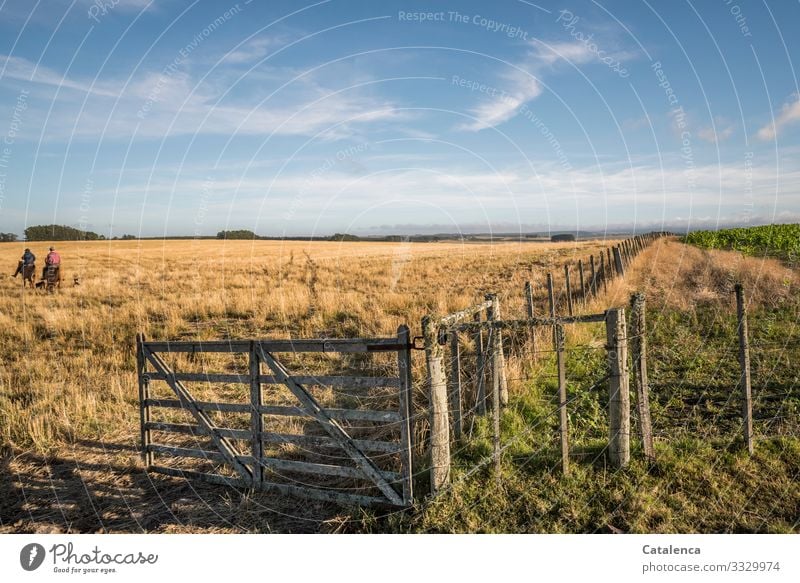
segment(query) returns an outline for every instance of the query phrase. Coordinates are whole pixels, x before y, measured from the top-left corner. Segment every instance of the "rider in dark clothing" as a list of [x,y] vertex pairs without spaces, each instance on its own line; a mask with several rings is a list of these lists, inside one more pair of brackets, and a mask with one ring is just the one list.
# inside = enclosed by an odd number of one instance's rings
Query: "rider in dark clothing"
[[31,249],[26,248],[22,257],[18,264],[18,266],[14,276],[15,277],[22,273],[24,278],[24,268],[29,267],[33,268],[35,264],[35,255],[29,250]]

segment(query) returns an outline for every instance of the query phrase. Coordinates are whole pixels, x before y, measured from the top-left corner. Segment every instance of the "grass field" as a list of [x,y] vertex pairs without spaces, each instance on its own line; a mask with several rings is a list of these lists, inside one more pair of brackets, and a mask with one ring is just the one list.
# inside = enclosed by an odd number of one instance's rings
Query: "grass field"
[[[469,306],[489,291],[500,293],[504,317],[523,316],[523,282],[534,280],[538,310],[545,309],[544,274],[599,250],[603,242],[556,245],[543,243],[351,243],[171,241],[60,243],[66,286],[53,295],[22,289],[19,279],[0,278],[0,316],[4,330],[0,374],[0,439],[3,445],[0,515],[3,531],[241,532],[426,531],[592,531],[613,528],[636,531],[797,530],[789,517],[800,515],[796,405],[797,372],[790,351],[771,358],[755,356],[754,388],[771,382],[776,393],[787,392],[788,418],[757,427],[763,440],[753,461],[737,455],[727,395],[735,384],[735,361],[720,356],[730,345],[733,281],[742,281],[752,302],[751,311],[766,317],[751,327],[758,338],[797,338],[798,280],[796,272],[775,260],[749,258],[723,251],[704,251],[666,240],[643,252],[625,281],[617,281],[585,310],[591,312],[626,303],[630,292],[640,289],[648,293],[653,351],[654,415],[662,464],[656,471],[636,462],[629,471],[613,473],[604,468],[601,444],[605,433],[602,390],[582,396],[571,413],[577,464],[575,474],[564,483],[557,478],[552,401],[551,357],[546,354],[534,364],[524,357],[508,359],[513,401],[503,419],[505,435],[526,435],[508,451],[501,490],[485,471],[458,480],[453,491],[415,513],[383,518],[373,514],[145,475],[137,453],[138,421],[134,336],[142,331],[151,339],[183,339],[390,336],[405,322],[419,335],[419,319],[429,311],[442,314]],[[571,392],[590,387],[603,373],[603,331],[589,327],[569,332],[570,346],[592,348],[568,361]],[[456,452],[457,473],[463,477],[484,458],[489,444],[486,426],[477,424],[473,443]],[[747,489],[769,487],[750,521],[742,518],[740,501]],[[12,273],[23,245],[0,245],[0,263]],[[415,352],[415,400],[424,405],[423,358]],[[709,507],[703,485],[736,494]],[[42,256],[46,243],[32,250]]]

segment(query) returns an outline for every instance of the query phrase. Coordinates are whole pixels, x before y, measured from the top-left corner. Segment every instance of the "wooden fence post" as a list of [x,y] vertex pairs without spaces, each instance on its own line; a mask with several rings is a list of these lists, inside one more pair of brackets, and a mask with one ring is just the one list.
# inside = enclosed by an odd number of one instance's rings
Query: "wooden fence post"
[[590,257],[591,276],[589,288],[590,292],[593,297],[597,295],[597,281],[596,277],[597,277],[595,265],[595,259],[593,253]]
[[740,379],[743,401],[743,431],[744,443],[750,455],[754,453],[753,439],[752,402],[750,364],[747,314],[742,284],[736,284],[735,289],[737,305],[739,348],[739,360],[741,372]]
[[150,397],[149,384],[149,379],[145,373],[146,367],[146,362],[143,345],[145,341],[145,334],[137,334],[136,340],[137,350],[137,371],[139,391],[140,419],[140,432],[143,461],[147,470],[153,465],[153,454],[149,448],[152,442],[151,432],[149,425],[151,418],[150,408],[148,402]]
[[450,368],[449,385],[450,407],[453,419],[453,431],[455,440],[462,438],[462,392],[460,366],[460,348],[458,330],[450,330]]
[[621,253],[619,247],[614,247],[613,249],[615,266],[617,271],[618,275],[624,278],[624,272],[623,261]]
[[586,291],[585,284],[584,271],[582,259],[579,259],[578,265],[579,271],[580,284],[581,296],[581,302],[584,307],[586,304]]
[[[474,341],[476,353],[476,405],[477,413],[482,416],[486,414],[485,370],[486,363],[482,329],[478,328],[474,335]],[[473,317],[473,322],[481,323],[481,312],[476,312]]]
[[[488,342],[492,367],[492,403],[493,429],[492,433],[493,437],[493,458],[495,469],[495,475],[499,485],[501,465],[500,460],[501,451],[500,446],[501,394],[501,382],[500,368],[497,356],[497,335],[500,330],[490,327],[488,334]],[[491,324],[495,321],[491,316],[488,320]]]
[[653,441],[649,399],[649,388],[646,359],[647,355],[646,324],[646,302],[644,294],[636,293],[631,296],[631,347],[635,389],[637,397],[637,405],[639,428],[643,446],[644,455],[651,460],[655,460],[655,455]]
[[565,281],[567,301],[568,312],[569,316],[573,316],[573,304],[571,287],[569,265],[565,264],[564,268],[565,276]]
[[430,468],[431,494],[435,494],[449,482],[450,472],[450,452],[447,386],[442,347],[438,343],[438,331],[432,316],[425,316],[422,321],[422,325],[426,357],[428,379],[430,415]]
[[559,412],[559,424],[562,466],[562,470],[565,475],[569,472],[569,439],[568,426],[567,403],[566,377],[565,364],[565,336],[563,324],[555,324],[553,331],[556,350],[558,382]]
[[546,276],[549,305],[550,314],[551,318],[555,318],[555,301],[553,287],[553,282],[552,275],[549,271]]
[[[530,281],[525,282],[525,294],[527,313],[528,318],[533,319],[535,314],[534,307],[532,285]],[[535,361],[538,357],[536,349],[536,331],[535,327],[531,327],[530,332],[530,339],[532,356]]]
[[630,405],[625,312],[624,308],[613,308],[606,311],[606,327],[608,358],[610,371],[609,380],[609,455],[612,465],[618,469],[628,465],[630,458]]
[[599,275],[601,279],[604,293],[607,293],[607,273],[606,266],[604,258],[604,255],[601,251],[600,256],[600,266]]
[[398,367],[400,383],[399,396],[399,410],[401,417],[401,423],[400,428],[402,449],[400,453],[403,476],[403,498],[404,504],[409,505],[413,502],[413,475],[412,452],[413,445],[412,416],[412,385],[411,340],[409,327],[403,323],[397,330],[398,343],[407,347],[398,351]]
[[[508,403],[508,390],[501,331],[498,329],[491,336],[494,342],[490,346],[492,356],[491,361],[493,376],[496,368],[499,381],[500,404],[505,407]],[[491,308],[487,308],[487,320],[492,322],[501,320],[499,300],[496,294],[491,293],[485,295],[485,299],[492,302]]]
[[611,254],[611,248],[606,248],[606,254],[607,258],[606,262],[609,267],[608,269],[612,279],[616,277],[614,272]]
[[263,457],[263,444],[262,440],[263,428],[263,417],[261,412],[261,408],[263,404],[260,378],[260,362],[255,342],[251,340],[249,351],[249,374],[250,390],[251,412],[251,447],[254,460],[252,476],[254,488],[258,488],[264,480],[263,475],[264,467],[260,464]]

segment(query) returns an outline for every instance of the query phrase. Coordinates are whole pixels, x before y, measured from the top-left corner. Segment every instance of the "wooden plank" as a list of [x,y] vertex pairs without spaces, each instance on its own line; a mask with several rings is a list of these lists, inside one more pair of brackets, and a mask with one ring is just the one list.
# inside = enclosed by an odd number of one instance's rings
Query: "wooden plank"
[[[168,378],[167,382],[195,419],[199,426],[207,432],[218,449],[226,458],[227,463],[245,480],[252,480],[252,475],[249,469],[236,460],[236,456],[241,454],[228,438],[215,433],[216,426],[204,411],[198,408],[191,393],[178,381]],[[146,357],[160,373],[169,375],[171,371],[158,354],[152,353],[145,345],[144,352]]]
[[[398,378],[386,377],[342,376],[310,375],[298,375],[294,377],[297,382],[311,386],[317,386],[359,389],[384,388],[399,388]],[[174,379],[180,381],[237,384],[250,384],[250,374],[181,373],[174,373]],[[274,375],[259,375],[260,384],[281,384]],[[168,376],[160,373],[148,373],[149,379],[166,381]]]
[[473,318],[473,324],[478,324],[474,331],[474,341],[476,353],[476,407],[478,415],[486,415],[486,409],[485,372],[485,349],[483,339],[482,325],[480,313],[476,313]]
[[[292,377],[300,384],[312,386],[319,386],[341,388],[361,389],[382,388],[399,388],[400,382],[398,378],[392,377],[339,376],[309,375],[297,375]],[[272,375],[261,375],[261,384],[282,384],[276,376]]]
[[475,314],[487,309],[492,305],[488,300],[460,311],[452,313],[442,318],[439,322],[439,327],[443,326],[448,327],[472,316]]
[[636,293],[631,296],[631,343],[634,385],[637,398],[637,408],[640,434],[642,441],[644,455],[653,462],[655,458],[649,399],[649,386],[647,368],[646,303],[644,294]]
[[[199,436],[207,436],[210,435],[197,425],[159,422],[149,422],[147,428],[154,430],[184,434]],[[226,428],[221,428],[217,427],[215,432],[221,436],[234,439],[251,441],[252,436],[251,430],[241,430]]]
[[557,360],[558,394],[559,404],[559,428],[562,464],[562,472],[566,475],[569,471],[569,434],[568,423],[567,400],[566,372],[565,337],[564,329],[561,324],[557,324],[554,328],[554,338]]
[[453,422],[453,432],[455,440],[462,438],[462,392],[461,379],[460,346],[458,332],[453,330],[450,334],[450,374],[448,378],[449,387],[448,391],[450,400],[450,409]]
[[[380,475],[380,471],[374,464],[356,445],[344,429],[334,420],[329,417],[306,389],[295,381],[284,367],[269,353],[259,346],[259,356],[273,372],[284,383],[300,402],[302,407],[316,419],[333,440],[337,441],[345,452],[352,458],[367,478],[371,479],[390,502],[396,505],[403,505],[402,499],[388,482]],[[396,339],[393,340],[396,346]]]
[[[413,400],[412,392],[413,386],[411,353],[410,348],[398,351],[398,365],[400,385],[399,394],[399,414],[401,421],[400,455],[402,476],[403,500],[405,505],[411,505],[413,501],[413,439],[412,410]],[[404,324],[398,328],[398,342],[410,345],[410,331],[408,326]]]
[[[366,421],[384,423],[388,424],[401,422],[401,418],[398,412],[385,410],[381,411],[376,410],[342,409],[324,408],[325,413],[333,419],[353,421]],[[262,414],[280,416],[311,417],[302,407],[283,406],[262,406],[260,410]]]
[[610,372],[609,379],[609,456],[612,466],[616,468],[626,467],[630,459],[630,410],[628,368],[627,342],[625,318],[625,312],[623,308],[614,308],[607,311],[607,321],[606,326],[609,368]]
[[148,448],[152,441],[151,435],[148,425],[151,419],[151,414],[149,402],[149,378],[146,373],[146,361],[143,350],[144,334],[137,334],[136,341],[137,369],[137,373],[139,393],[140,427],[141,449],[144,463],[146,468],[152,465],[154,460],[153,455]]
[[[307,447],[317,447],[334,448],[338,449],[341,447],[338,442],[328,437],[291,434],[286,434],[266,431],[260,436],[265,443],[280,444],[290,444]],[[395,442],[390,442],[370,440],[361,440],[357,439],[352,441],[357,447],[363,451],[391,454],[402,453],[402,446]]]
[[225,456],[218,452],[191,448],[170,446],[159,444],[150,444],[147,451],[168,455],[172,457],[185,457],[208,460],[217,463],[227,463]]
[[[396,423],[400,421],[399,413],[392,411],[342,409],[325,408],[326,413],[334,419],[343,420],[366,421],[389,423]],[[197,407],[204,411],[219,412],[250,413],[252,410],[250,405],[225,403],[203,402],[196,402]],[[262,415],[308,417],[307,413],[299,407],[262,405],[259,409]],[[187,409],[179,400],[170,399],[147,399],[147,405],[168,408]]]
[[742,409],[744,445],[751,456],[754,452],[753,437],[752,398],[750,364],[747,313],[743,288],[741,284],[736,283],[735,289],[737,308],[739,347],[740,381],[740,387],[743,399]]
[[252,466],[253,482],[255,488],[259,483],[263,481],[263,465],[261,461],[263,457],[263,443],[259,437],[263,432],[263,419],[261,411],[262,404],[262,387],[259,379],[260,375],[260,361],[255,347],[255,343],[251,341],[249,355],[250,396],[251,414],[251,453],[256,463]]
[[[365,477],[362,471],[358,468],[336,465],[306,462],[297,460],[290,460],[268,457],[262,457],[260,462],[262,467],[267,469],[310,474],[343,477],[363,480]],[[378,470],[387,481],[396,482],[400,481],[402,477],[400,473],[382,470]]]
[[[403,348],[397,344],[396,338],[365,338],[347,339],[336,338],[332,339],[307,339],[255,340],[261,350],[272,352],[341,352],[346,353],[359,352],[394,351]],[[145,346],[152,352],[198,352],[248,353],[251,340],[222,340],[200,342],[193,341],[157,342],[146,342]]]
[[[246,413],[251,413],[251,406],[246,404],[222,403],[201,401],[197,401],[193,404],[202,411],[215,412]],[[189,407],[179,400],[171,399],[155,399],[151,398],[147,400],[148,406],[158,407],[184,409],[189,410]]]
[[437,331],[435,327],[433,317],[425,316],[422,322],[428,376],[427,380],[430,411],[430,474],[431,494],[434,495],[448,483],[450,478],[450,457],[449,422],[446,377],[441,346],[437,342]]
[[[266,482],[260,484],[258,488],[261,491],[274,492],[299,498],[320,500],[350,506],[388,506],[387,501],[383,498],[372,497],[341,492]],[[163,466],[153,466],[150,471],[173,477],[203,481],[210,483],[238,488],[249,488],[253,486],[242,480],[213,474],[170,468]]]
[[455,330],[464,332],[468,331],[472,332],[483,329],[498,329],[509,330],[525,328],[533,326],[545,326],[550,327],[559,324],[563,325],[585,323],[600,323],[604,322],[606,318],[605,313],[600,314],[593,314],[579,315],[571,317],[565,316],[558,316],[555,318],[536,318],[529,320],[506,320],[491,322],[469,323],[463,323],[454,327]]

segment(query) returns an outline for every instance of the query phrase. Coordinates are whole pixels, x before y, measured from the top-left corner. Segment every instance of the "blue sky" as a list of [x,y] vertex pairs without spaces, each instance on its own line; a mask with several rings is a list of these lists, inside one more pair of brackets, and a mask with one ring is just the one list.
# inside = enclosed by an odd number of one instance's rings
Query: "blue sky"
[[533,2],[510,0],[491,2],[265,2],[109,0],[0,0],[0,230],[21,233],[26,226],[53,222],[113,235],[211,235],[222,229],[246,228],[263,235],[352,233],[511,232],[568,228],[649,230],[653,228],[800,220],[800,105],[798,77],[800,2],[717,1],[713,2]]

